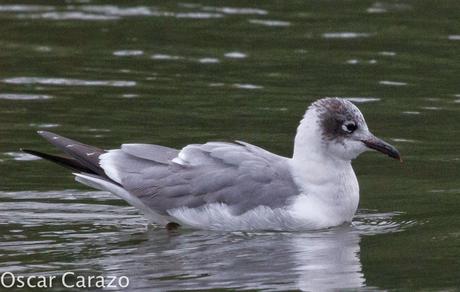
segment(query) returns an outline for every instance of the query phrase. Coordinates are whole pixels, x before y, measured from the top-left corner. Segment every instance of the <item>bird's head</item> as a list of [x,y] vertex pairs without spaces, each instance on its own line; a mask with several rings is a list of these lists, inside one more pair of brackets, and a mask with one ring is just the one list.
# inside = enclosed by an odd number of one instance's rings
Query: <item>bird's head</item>
[[401,161],[400,153],[395,147],[376,137],[370,132],[363,116],[359,109],[352,103],[346,99],[336,98],[325,98],[317,101],[312,104],[307,111],[299,127],[298,138],[296,136],[296,143],[307,145],[307,141],[300,140],[309,140],[315,143],[324,151],[329,155],[344,160],[351,160],[355,158],[360,154],[371,149],[376,150]]

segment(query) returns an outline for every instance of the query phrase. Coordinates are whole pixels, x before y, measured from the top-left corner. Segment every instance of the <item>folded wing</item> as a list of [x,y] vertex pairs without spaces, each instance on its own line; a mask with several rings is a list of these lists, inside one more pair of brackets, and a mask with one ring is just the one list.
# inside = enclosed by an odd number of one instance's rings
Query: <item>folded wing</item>
[[[260,148],[243,142],[231,143],[222,143],[212,142],[204,144],[189,145],[180,151],[175,152],[169,148],[159,149],[165,155],[160,155],[154,150],[150,156],[145,155],[146,151],[137,151],[146,145],[139,146],[131,144],[123,145],[121,149],[109,151],[101,156],[101,166],[109,177],[121,185],[132,194],[141,200],[144,204],[162,214],[167,214],[169,210],[183,207],[194,208],[213,203],[220,203],[228,205],[236,215],[247,211],[261,205],[273,208],[285,206],[288,199],[298,194],[298,189],[292,180],[286,158],[275,155]],[[150,147],[159,147],[154,145]]]

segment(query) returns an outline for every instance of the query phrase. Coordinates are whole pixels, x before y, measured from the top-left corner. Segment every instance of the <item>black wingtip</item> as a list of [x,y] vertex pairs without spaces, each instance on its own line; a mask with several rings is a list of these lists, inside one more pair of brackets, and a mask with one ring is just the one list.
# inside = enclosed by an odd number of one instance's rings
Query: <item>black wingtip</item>
[[70,142],[77,142],[61,136],[52,132],[44,131],[37,131],[37,134],[52,144],[58,147],[59,148],[56,144],[56,141],[65,141],[63,140]]
[[74,171],[88,173],[96,174],[97,173],[79,162],[73,158],[59,155],[53,155],[33,150],[27,149],[23,149],[21,148],[20,150],[26,153],[39,157],[43,159],[48,160],[66,168],[70,169]]

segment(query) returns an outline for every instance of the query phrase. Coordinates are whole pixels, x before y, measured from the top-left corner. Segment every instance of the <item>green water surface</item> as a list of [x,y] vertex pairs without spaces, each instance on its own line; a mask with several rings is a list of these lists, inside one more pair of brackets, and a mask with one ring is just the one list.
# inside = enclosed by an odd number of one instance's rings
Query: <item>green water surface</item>
[[[460,82],[460,2],[452,0],[438,1],[356,1],[158,1],[6,1],[0,1],[0,272],[13,272],[24,275],[60,275],[64,271],[98,275],[128,275],[131,280],[129,291],[202,289],[309,290],[345,289],[358,290],[460,290]],[[311,233],[268,233],[256,234],[185,231],[173,233],[147,225],[142,216],[112,195],[93,191],[74,182],[71,175],[59,167],[20,153],[19,148],[54,151],[34,133],[38,130],[48,130],[108,149],[130,142],[159,144],[179,148],[191,143],[201,143],[212,140],[243,140],[285,156],[292,155],[292,143],[299,120],[310,102],[325,96],[350,97],[362,111],[371,131],[399,148],[405,162],[401,164],[377,153],[365,153],[353,163],[361,186],[360,212],[353,226]]]

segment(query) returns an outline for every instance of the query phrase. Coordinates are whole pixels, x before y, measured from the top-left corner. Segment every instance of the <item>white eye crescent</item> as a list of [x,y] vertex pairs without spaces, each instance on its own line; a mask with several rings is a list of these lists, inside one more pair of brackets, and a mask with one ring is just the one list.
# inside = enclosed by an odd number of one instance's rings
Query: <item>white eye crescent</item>
[[357,128],[357,124],[356,126],[355,122],[349,121],[347,122],[346,122],[342,125],[342,129],[346,132],[349,133],[353,133]]

